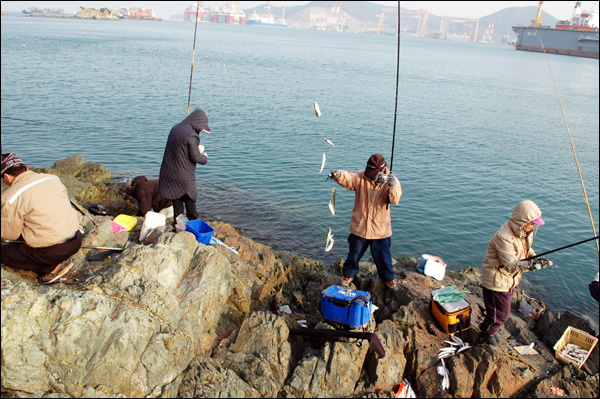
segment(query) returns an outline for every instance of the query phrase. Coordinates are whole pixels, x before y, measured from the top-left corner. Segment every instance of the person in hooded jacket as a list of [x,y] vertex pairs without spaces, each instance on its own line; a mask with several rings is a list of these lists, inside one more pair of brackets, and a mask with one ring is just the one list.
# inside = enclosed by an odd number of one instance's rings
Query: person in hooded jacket
[[332,170],[330,177],[344,188],[355,191],[355,201],[350,223],[349,248],[348,256],[344,263],[341,281],[341,286],[348,287],[359,269],[359,263],[364,254],[369,247],[377,268],[380,279],[392,290],[397,291],[399,283],[394,279],[391,251],[391,239],[392,231],[389,204],[397,205],[402,195],[402,189],[399,180],[388,170],[384,157],[380,154],[374,154],[369,158],[365,170],[352,173],[342,170]]
[[489,241],[487,251],[481,267],[481,280],[483,287],[483,297],[486,310],[484,319],[480,325],[480,332],[479,339],[490,345],[497,345],[499,338],[496,333],[508,318],[511,308],[511,299],[514,288],[519,284],[523,273],[553,265],[547,258],[539,257],[529,260],[524,260],[537,255],[532,248],[533,239],[538,227],[545,224],[541,217],[542,213],[539,207],[531,200],[525,200],[516,205],[509,220],[505,222]]
[[208,119],[204,111],[200,109],[196,109],[183,120],[172,128],[169,135],[164,153],[159,176],[158,193],[164,198],[172,200],[174,209],[174,218],[184,213],[184,204],[187,218],[193,220],[198,218],[198,212],[196,208],[197,189],[196,184],[196,164],[206,165],[208,158],[200,141],[199,133],[203,131],[210,134]]
[[171,200],[162,197],[158,192],[159,180],[148,180],[146,176],[136,176],[127,189],[127,194],[137,199],[138,203],[138,211],[135,216],[144,216],[149,211],[159,212],[163,209],[167,208],[173,205]]

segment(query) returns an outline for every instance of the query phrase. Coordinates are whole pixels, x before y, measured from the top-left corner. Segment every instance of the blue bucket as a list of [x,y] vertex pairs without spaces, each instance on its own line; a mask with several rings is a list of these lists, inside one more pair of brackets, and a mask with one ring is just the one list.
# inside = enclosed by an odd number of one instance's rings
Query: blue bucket
[[195,235],[197,241],[205,245],[209,245],[211,238],[214,233],[214,229],[210,225],[205,222],[201,220],[191,220],[186,223],[186,231],[190,232]]

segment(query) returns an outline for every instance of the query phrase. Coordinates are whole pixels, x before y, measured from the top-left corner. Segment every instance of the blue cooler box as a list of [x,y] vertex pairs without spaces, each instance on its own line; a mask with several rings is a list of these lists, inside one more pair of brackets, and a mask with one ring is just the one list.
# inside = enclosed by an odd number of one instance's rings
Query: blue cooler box
[[332,322],[348,325],[353,328],[358,328],[370,322],[371,310],[372,306],[371,297],[369,292],[352,290],[335,285],[333,285],[322,291],[320,309],[325,320]]

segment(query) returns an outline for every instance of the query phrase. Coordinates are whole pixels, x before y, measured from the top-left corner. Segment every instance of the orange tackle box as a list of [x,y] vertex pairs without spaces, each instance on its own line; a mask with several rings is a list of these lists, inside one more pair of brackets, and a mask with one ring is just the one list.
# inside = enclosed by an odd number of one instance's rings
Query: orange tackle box
[[438,292],[442,290],[441,289],[431,291],[431,301],[430,308],[431,312],[445,332],[451,335],[466,330],[470,328],[471,310],[470,304],[464,299],[454,302],[440,302],[433,299]]

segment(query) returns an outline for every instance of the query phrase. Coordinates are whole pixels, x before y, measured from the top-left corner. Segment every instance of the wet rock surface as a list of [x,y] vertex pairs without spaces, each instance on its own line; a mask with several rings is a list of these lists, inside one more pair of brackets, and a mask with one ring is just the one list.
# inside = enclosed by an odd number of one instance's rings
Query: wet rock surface
[[[581,369],[557,362],[552,348],[569,326],[597,335],[585,321],[570,313],[555,315],[548,309],[536,320],[519,312],[527,296],[522,290],[513,296],[513,313],[499,332],[501,343],[494,347],[477,342],[477,328],[484,312],[478,268],[466,267],[459,272],[449,271],[441,282],[417,272],[415,257],[398,257],[393,269],[403,285],[394,293],[379,282],[373,262],[362,262],[352,287],[369,292],[376,307],[368,328],[376,333],[387,354],[380,358],[367,340],[343,339],[315,344],[303,336],[289,334],[303,322],[313,328],[333,328],[324,322],[320,309],[321,291],[339,281],[342,259],[330,266],[286,252],[279,252],[245,237],[239,230],[223,222],[206,220],[215,230],[215,237],[238,251],[237,255],[225,246],[199,244],[189,232],[174,233],[169,223],[154,234],[152,245],[143,245],[138,239],[143,217],[132,231],[113,234],[110,221],[119,213],[136,214],[135,200],[124,196],[124,184],[111,182],[111,174],[100,164],[84,163],[81,157],[70,157],[49,168],[35,171],[57,174],[81,209],[80,222],[86,232],[83,246],[125,248],[100,262],[87,260],[97,249],[82,249],[74,257],[76,266],[58,283],[47,286],[36,284],[33,274],[1,265],[2,317],[2,397],[392,397],[405,377],[418,397],[598,397],[598,345]],[[430,312],[431,291],[451,284],[466,293],[472,310],[471,328],[458,335],[472,347],[443,361],[449,372],[450,389],[443,390],[436,357],[449,338]],[[101,203],[110,211],[108,216],[93,215],[86,211],[91,203]],[[513,347],[534,342],[538,355],[520,355]],[[292,313],[282,310],[286,304]]]

